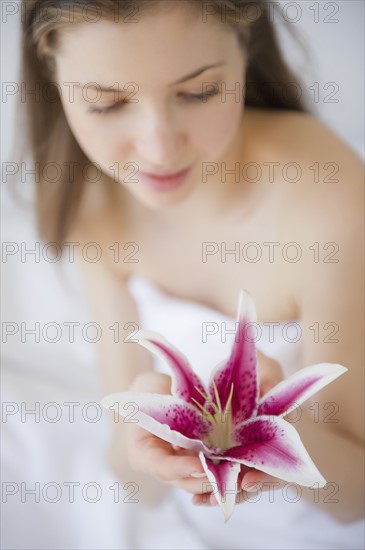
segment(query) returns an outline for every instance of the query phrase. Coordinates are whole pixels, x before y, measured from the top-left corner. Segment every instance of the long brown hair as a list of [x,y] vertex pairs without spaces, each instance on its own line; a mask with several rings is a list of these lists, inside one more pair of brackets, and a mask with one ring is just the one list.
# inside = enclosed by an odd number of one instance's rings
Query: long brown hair
[[[54,73],[53,53],[57,50],[60,32],[69,25],[83,23],[87,7],[87,17],[92,17],[90,7],[94,10],[94,14],[113,21],[124,21],[126,17],[131,15],[131,7],[138,7],[138,13],[152,13],[161,7],[161,0],[92,0],[22,0],[22,52],[20,80],[30,90],[35,89],[40,92],[29,96],[25,104],[25,132],[21,155],[26,156],[26,151],[31,153],[36,169],[36,215],[41,238],[62,245],[76,216],[84,192],[85,182],[83,175],[85,167],[91,164],[74,137],[66,120],[60,98],[52,80]],[[295,93],[290,97],[288,86],[298,91],[303,89],[284,61],[266,5],[262,0],[194,0],[188,2],[187,7],[196,9],[209,8],[209,13],[228,24],[237,32],[239,40],[247,55],[245,105],[261,108],[294,110],[304,112],[309,111],[302,99],[302,94]],[[57,181],[50,181],[49,168],[63,167]],[[107,195],[112,196],[113,183],[109,177],[103,175]],[[72,171],[64,169],[72,166]]]

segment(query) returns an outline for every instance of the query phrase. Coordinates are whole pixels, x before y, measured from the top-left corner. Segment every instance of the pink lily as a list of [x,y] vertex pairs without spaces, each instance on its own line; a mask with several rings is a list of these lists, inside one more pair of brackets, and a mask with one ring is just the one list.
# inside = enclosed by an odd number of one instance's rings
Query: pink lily
[[260,470],[270,475],[305,486],[316,484],[321,488],[327,483],[309,456],[295,428],[283,418],[316,392],[348,370],[341,365],[328,363],[317,364],[304,368],[278,384],[260,399],[257,366],[257,354],[252,331],[256,316],[255,306],[249,294],[241,289],[237,317],[237,330],[230,357],[217,365],[213,371],[207,389],[191,367],[186,357],[159,334],[150,331],[140,330],[134,336],[138,343],[167,361],[172,375],[171,395],[130,392],[115,393],[104,398],[101,403],[104,407],[117,410],[120,415],[130,417],[130,403],[137,404],[137,410],[133,415],[132,421],[137,421],[141,427],[171,444],[196,451],[199,455],[204,471],[215,489],[215,496],[223,511],[226,522],[233,512],[237,490],[237,480],[242,465]]

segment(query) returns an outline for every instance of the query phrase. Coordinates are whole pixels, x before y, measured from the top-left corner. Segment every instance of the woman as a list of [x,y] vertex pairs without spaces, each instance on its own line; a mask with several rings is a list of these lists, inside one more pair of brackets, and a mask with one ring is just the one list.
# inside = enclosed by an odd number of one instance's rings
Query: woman
[[[91,263],[80,254],[80,263],[98,321],[106,328],[116,323],[139,323],[137,308],[127,284],[132,274],[143,275],[168,295],[202,304],[230,317],[235,316],[239,288],[247,288],[254,298],[260,323],[296,319],[303,324],[302,352],[304,365],[325,362],[341,363],[350,369],[346,375],[316,396],[317,408],[323,412],[330,401],[336,403],[339,413],[336,423],[319,422],[313,430],[313,417],[308,409],[296,426],[314,461],[327,480],[337,484],[338,503],[329,502],[323,489],[314,503],[311,490],[302,492],[314,511],[322,510],[331,520],[351,524],[363,515],[363,394],[362,339],[363,335],[362,240],[362,162],[335,134],[309,114],[296,95],[290,97],[287,86],[300,87],[283,62],[264,3],[228,0],[216,1],[52,2],[23,3],[23,66],[25,82],[40,86],[40,98],[27,101],[32,152],[40,167],[37,204],[40,233],[46,241],[96,243],[101,252],[99,262]],[[168,485],[193,494],[192,504],[217,504],[213,494],[206,494],[207,479],[189,475],[203,472],[198,458],[137,428],[118,423],[111,452],[111,463],[122,479],[137,479],[146,502],[159,502]],[[106,394],[129,389],[167,394],[170,390],[170,378],[154,371],[150,355],[140,347],[114,342],[110,330],[99,347]],[[260,383],[263,394],[284,377],[280,364],[261,354]],[[258,243],[267,260],[242,262],[244,243]],[[51,185],[42,167],[53,161],[63,167],[61,178]],[[241,483],[278,481],[258,471],[249,471]],[[237,496],[238,503],[248,497],[242,487]],[[235,262],[226,260],[234,247]],[[236,537],[236,548],[243,543]]]

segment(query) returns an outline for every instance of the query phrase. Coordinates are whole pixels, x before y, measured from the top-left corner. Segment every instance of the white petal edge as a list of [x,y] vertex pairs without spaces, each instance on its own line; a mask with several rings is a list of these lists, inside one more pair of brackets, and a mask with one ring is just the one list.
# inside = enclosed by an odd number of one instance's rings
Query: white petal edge
[[257,322],[257,316],[255,304],[253,299],[250,293],[246,290],[241,289],[239,293],[238,310],[237,309],[236,321],[239,321],[246,317],[247,322]]
[[[310,487],[317,482],[319,488],[324,487],[327,482],[315,465],[304,446],[299,434],[291,424],[282,418],[263,415],[246,421],[246,425],[258,419],[266,420],[276,424],[285,431],[285,439],[296,452],[304,463],[303,466],[293,471],[282,469],[268,465],[257,462],[231,457],[218,457],[216,458],[238,462],[247,466],[255,468],[268,474],[286,481],[296,483],[300,485]],[[229,449],[225,452],[229,453]]]
[[156,436],[174,445],[177,445],[197,452],[201,451],[207,454],[212,453],[211,449],[208,449],[201,440],[188,438],[179,432],[171,429],[167,424],[162,424],[148,415],[139,410],[139,403],[155,405],[161,402],[161,396],[166,401],[170,401],[171,405],[175,404],[179,404],[187,408],[191,408],[196,412],[195,408],[188,405],[185,401],[170,395],[165,395],[148,393],[128,392],[121,392],[108,395],[100,401],[101,405],[106,408],[115,411],[121,416],[128,420],[128,422],[144,429]]
[[[217,500],[219,505],[223,512],[225,523],[230,518],[233,512],[236,501],[236,497],[238,489],[237,484],[237,479],[241,468],[240,464],[236,462],[234,465],[232,460],[232,467],[229,473],[226,483],[226,493],[222,498],[219,491],[212,492]],[[200,452],[199,456],[203,468],[210,483],[215,487],[217,487],[217,481],[215,477],[208,467],[204,453]]]
[[306,367],[293,374],[275,386],[260,399],[259,406],[266,401],[282,392],[285,393],[285,390],[290,388],[293,383],[304,380],[312,375],[321,375],[321,379],[314,383],[312,386],[302,393],[301,397],[294,402],[289,402],[290,406],[282,413],[277,417],[284,417],[294,410],[310,397],[341,375],[348,371],[348,369],[340,364],[330,363],[321,363]]
[[[157,356],[165,363],[169,364],[169,360],[164,352],[151,342],[148,340],[152,339],[158,341],[170,350],[174,354],[175,354],[184,365],[184,371],[198,380],[202,388],[206,391],[205,385],[197,374],[193,369],[191,364],[187,357],[177,348],[167,340],[164,336],[159,333],[142,329],[130,335],[125,339],[139,344],[144,347]],[[174,370],[169,365],[171,372],[171,378],[172,382],[171,387],[171,392],[173,395],[177,395],[177,384],[178,384]]]

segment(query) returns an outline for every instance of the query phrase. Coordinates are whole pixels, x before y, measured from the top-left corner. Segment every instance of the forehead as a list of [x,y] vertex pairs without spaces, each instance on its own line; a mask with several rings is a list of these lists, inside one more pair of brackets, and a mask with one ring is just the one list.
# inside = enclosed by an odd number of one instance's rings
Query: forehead
[[82,79],[112,85],[119,77],[125,82],[132,81],[139,83],[154,80],[168,84],[182,76],[201,66],[215,63],[223,59],[228,61],[232,55],[232,48],[238,48],[238,42],[235,33],[227,25],[212,17],[204,21],[199,10],[186,10],[176,9],[137,16],[137,22],[132,23],[103,20],[93,23],[83,23],[68,27],[61,35],[60,48],[56,56],[57,64],[60,75],[75,81]]

